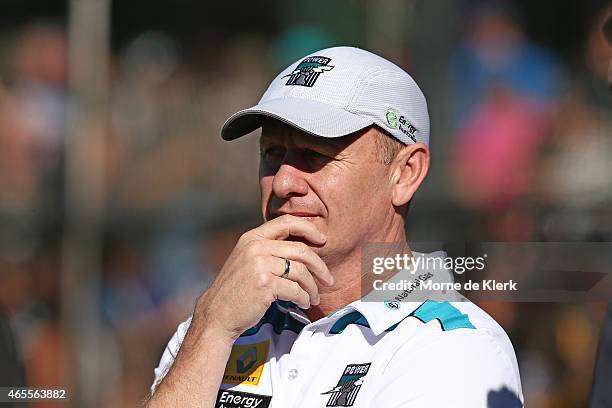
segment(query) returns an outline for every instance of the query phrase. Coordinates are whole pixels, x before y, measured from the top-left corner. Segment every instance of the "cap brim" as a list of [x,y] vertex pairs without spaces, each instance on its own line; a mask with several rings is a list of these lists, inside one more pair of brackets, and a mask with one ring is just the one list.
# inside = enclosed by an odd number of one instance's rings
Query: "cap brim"
[[280,99],[274,99],[247,109],[242,110],[229,117],[224,124],[221,131],[222,138],[226,140],[232,140],[245,135],[261,127],[263,117],[271,117],[310,134],[317,136],[331,138],[344,136],[365,128],[373,124],[374,122],[347,111],[321,102],[298,98],[289,97]]

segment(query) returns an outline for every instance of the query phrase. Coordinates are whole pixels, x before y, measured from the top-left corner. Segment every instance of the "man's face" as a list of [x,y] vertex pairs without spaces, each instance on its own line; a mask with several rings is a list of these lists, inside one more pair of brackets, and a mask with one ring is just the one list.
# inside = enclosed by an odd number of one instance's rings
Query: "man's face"
[[314,223],[320,231],[328,237],[325,246],[314,250],[329,264],[341,260],[362,243],[381,237],[393,212],[389,166],[377,160],[376,137],[381,137],[373,127],[353,135],[331,139],[312,136],[274,120],[268,120],[264,124],[260,141],[261,155],[259,171],[263,217],[267,221],[283,214],[291,214],[302,217]]

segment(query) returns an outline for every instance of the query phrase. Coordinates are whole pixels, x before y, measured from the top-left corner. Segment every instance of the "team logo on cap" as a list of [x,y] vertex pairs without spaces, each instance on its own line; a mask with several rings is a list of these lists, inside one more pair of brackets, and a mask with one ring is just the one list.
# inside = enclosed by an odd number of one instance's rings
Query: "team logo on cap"
[[301,86],[312,87],[322,72],[329,71],[335,67],[328,65],[332,58],[330,58],[319,56],[312,56],[306,58],[299,63],[294,71],[283,77],[290,77],[286,84],[287,85],[297,85]]
[[322,395],[331,394],[331,395],[326,405],[327,407],[348,406],[353,406],[355,400],[363,382],[363,378],[367,373],[370,367],[371,363],[367,363],[365,364],[351,364],[347,365],[336,387],[326,392],[323,392]]

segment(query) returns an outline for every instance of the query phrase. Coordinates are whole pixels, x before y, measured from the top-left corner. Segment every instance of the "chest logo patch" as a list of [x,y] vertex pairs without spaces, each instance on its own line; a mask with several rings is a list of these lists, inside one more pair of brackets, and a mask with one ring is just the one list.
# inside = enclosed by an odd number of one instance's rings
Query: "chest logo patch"
[[367,363],[365,364],[350,364],[346,366],[342,375],[337,385],[332,389],[321,394],[323,395],[330,394],[330,397],[326,405],[327,407],[346,406],[352,406],[363,383],[363,378],[367,373],[370,367],[371,363]]
[[268,354],[269,344],[269,340],[264,342],[242,345],[233,345],[223,377],[223,383],[228,384],[238,384],[255,386],[259,383]]

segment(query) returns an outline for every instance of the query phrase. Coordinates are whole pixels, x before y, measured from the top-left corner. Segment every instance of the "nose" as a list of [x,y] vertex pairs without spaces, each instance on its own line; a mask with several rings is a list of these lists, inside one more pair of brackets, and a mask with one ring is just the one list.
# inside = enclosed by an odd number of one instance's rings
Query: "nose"
[[306,174],[305,172],[301,170],[299,155],[289,150],[273,178],[272,189],[275,196],[285,199],[294,196],[305,196],[308,192],[308,184],[305,178]]

